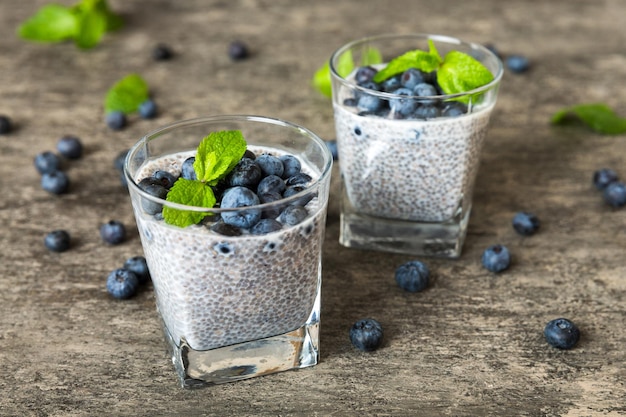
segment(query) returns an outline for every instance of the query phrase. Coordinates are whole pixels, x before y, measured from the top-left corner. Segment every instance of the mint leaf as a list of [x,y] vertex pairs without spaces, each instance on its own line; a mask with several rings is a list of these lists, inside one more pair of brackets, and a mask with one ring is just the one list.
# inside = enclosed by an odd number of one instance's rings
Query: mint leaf
[[[216,202],[216,198],[210,186],[200,181],[179,178],[167,194],[166,200],[190,206],[201,207],[213,207]],[[199,222],[210,213],[198,212],[174,209],[168,206],[163,206],[163,216],[166,223],[183,228]]]
[[27,40],[43,42],[55,42],[67,40],[73,38],[78,29],[78,20],[76,16],[70,8],[56,4],[49,4],[42,7],[38,10],[36,14],[24,21],[18,28],[18,35],[22,38]]
[[97,45],[106,31],[107,27],[107,16],[98,10],[91,9],[87,9],[81,12],[79,20],[78,30],[74,38],[77,46],[84,49],[88,49]]
[[201,141],[197,151],[194,167],[198,180],[213,185],[222,178],[235,167],[245,152],[247,146],[241,131],[236,130],[228,131],[212,132]]
[[579,119],[596,132],[603,134],[619,134],[626,133],[626,118],[619,117],[610,107],[605,104],[599,103],[594,103],[590,104],[581,104],[565,108],[555,113],[551,119],[551,124],[565,124],[573,117]]
[[149,98],[149,91],[147,83],[137,74],[129,74],[111,87],[106,94],[104,106],[106,112],[115,111],[120,111],[127,114],[136,111],[139,107],[139,105]]
[[[469,91],[489,83],[494,79],[493,74],[480,62],[471,56],[465,53],[457,51],[449,51],[446,55],[442,64],[437,71],[437,81],[439,85],[446,94],[454,94]],[[460,97],[459,101],[469,101],[469,97]]]
[[[324,95],[328,97],[332,96],[330,65],[328,61],[316,71],[313,77],[312,83],[315,88]],[[352,55],[350,51],[348,51],[342,55],[338,61],[336,71],[337,69],[338,74],[344,77],[348,76],[354,69],[354,65]],[[373,52],[368,51],[368,54]]]
[[400,74],[411,68],[414,68],[428,73],[437,70],[441,62],[441,58],[437,52],[428,52],[421,50],[413,50],[407,52],[402,55],[391,60],[386,67],[379,71],[373,78],[374,82],[379,83],[395,75]]

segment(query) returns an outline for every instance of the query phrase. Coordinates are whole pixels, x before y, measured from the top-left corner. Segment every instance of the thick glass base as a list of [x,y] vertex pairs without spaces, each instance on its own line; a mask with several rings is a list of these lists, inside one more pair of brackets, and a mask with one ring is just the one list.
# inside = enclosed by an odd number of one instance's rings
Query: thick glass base
[[342,185],[341,211],[340,218],[340,244],[350,248],[380,251],[421,256],[456,258],[460,256],[467,230],[471,207],[466,208],[464,213],[461,207],[453,218],[445,222],[429,223],[413,221],[388,219],[359,213],[351,203]]
[[166,340],[182,388],[194,388],[236,381],[283,371],[316,365],[319,360],[319,296],[315,308],[308,320],[302,327],[286,333],[266,338],[203,351],[193,350],[184,340],[176,343],[165,326],[163,326]]

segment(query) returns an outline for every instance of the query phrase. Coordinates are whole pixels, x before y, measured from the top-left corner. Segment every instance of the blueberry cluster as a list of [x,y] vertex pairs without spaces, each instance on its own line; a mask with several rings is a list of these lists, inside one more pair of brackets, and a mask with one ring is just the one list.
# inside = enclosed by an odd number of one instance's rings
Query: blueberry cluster
[[[423,120],[441,117],[455,117],[467,113],[467,106],[459,101],[444,101],[433,98],[445,94],[438,85],[435,72],[427,73],[414,68],[409,69],[402,73],[391,77],[380,83],[373,82],[373,77],[378,73],[377,69],[371,66],[364,66],[357,69],[354,80],[360,89],[355,90],[353,97],[345,99],[343,104],[350,107],[355,107],[360,115],[372,115],[385,118],[396,119],[412,119]],[[395,96],[390,98],[384,97],[378,94],[373,94],[369,91],[389,93]]]
[[595,187],[603,193],[603,197],[606,203],[613,207],[618,208],[622,207],[626,205],[626,184],[620,180],[618,175],[614,170],[607,168],[603,168],[594,172],[593,177],[593,183]]
[[69,188],[70,183],[68,175],[63,171],[62,166],[63,158],[70,160],[78,159],[82,156],[83,150],[83,146],[79,138],[67,135],[59,139],[57,143],[57,150],[58,154],[51,151],[44,151],[37,154],[34,159],[34,166],[41,175],[41,186],[44,190],[56,195],[65,193]]
[[149,271],[145,257],[141,256],[135,256],[127,259],[122,267],[111,271],[107,277],[106,286],[107,290],[114,298],[121,299],[126,299],[136,295],[141,285],[148,283],[151,279]]
[[[245,233],[258,234],[265,234],[277,231],[286,226],[291,226],[301,223],[308,215],[307,205],[315,196],[315,192],[305,193],[280,205],[279,201],[304,192],[312,180],[311,176],[302,171],[301,163],[295,156],[288,154],[277,156],[266,153],[256,155],[248,150],[230,173],[213,188],[217,201],[216,207],[226,209],[237,209],[243,207],[257,206],[269,203],[276,203],[263,208],[254,208],[232,211],[225,211],[218,215],[206,216],[202,224],[217,233],[229,236],[238,236]],[[178,178],[196,180],[196,175],[193,166],[196,157],[190,157],[183,162],[180,174],[176,175],[162,170],[157,170],[149,177],[144,178],[137,183],[141,189],[151,195],[164,200]],[[144,199],[141,207],[150,215],[161,216],[163,206],[156,202]]]

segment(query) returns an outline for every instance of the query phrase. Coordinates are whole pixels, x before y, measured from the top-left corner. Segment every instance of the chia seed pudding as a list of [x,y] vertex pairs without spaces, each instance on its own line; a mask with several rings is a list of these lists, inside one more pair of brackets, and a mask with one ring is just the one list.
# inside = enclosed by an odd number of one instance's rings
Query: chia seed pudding
[[[168,332],[177,343],[184,341],[194,350],[207,350],[285,333],[300,327],[305,324],[314,307],[321,282],[321,264],[319,256],[323,239],[327,203],[315,197],[305,205],[309,216],[294,226],[285,225],[277,231],[257,236],[246,231],[239,236],[226,236],[210,230],[205,223],[207,219],[199,224],[181,228],[167,224],[161,219],[141,210],[141,204],[133,204],[138,228],[154,285],[158,309]],[[136,173],[136,182],[158,170],[164,170],[177,174],[181,172],[183,161],[195,152],[174,154],[149,161]],[[302,170],[314,179],[320,176],[319,171],[301,159]],[[249,147],[255,154],[268,153],[279,156],[285,152],[272,148]]]
[[373,216],[421,222],[443,222],[455,216],[465,198],[470,200],[475,176],[479,165],[479,157],[493,105],[478,109],[471,113],[451,118],[442,117],[425,120],[396,120],[370,115],[359,115],[355,109],[335,103],[334,113],[341,171],[349,200],[358,211]]

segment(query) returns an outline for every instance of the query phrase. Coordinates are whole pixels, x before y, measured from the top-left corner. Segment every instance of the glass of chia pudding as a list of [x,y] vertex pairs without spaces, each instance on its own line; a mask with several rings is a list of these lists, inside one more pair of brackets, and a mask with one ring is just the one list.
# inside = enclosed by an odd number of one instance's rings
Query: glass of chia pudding
[[332,156],[324,142],[309,130],[285,121],[258,116],[226,115],[181,121],[147,134],[129,150],[124,167],[137,226],[154,287],[157,309],[176,371],[183,387],[194,387],[234,381],[281,371],[315,365],[319,358],[319,340],[321,261],[332,161]]
[[422,34],[384,35],[361,39],[340,47],[331,57],[330,64],[334,113],[342,185],[340,242],[346,247],[452,258],[460,256],[472,205],[472,192],[490,116],[495,104],[503,68],[501,60],[486,47],[445,36]]

